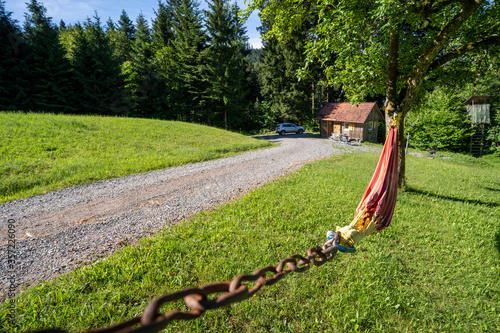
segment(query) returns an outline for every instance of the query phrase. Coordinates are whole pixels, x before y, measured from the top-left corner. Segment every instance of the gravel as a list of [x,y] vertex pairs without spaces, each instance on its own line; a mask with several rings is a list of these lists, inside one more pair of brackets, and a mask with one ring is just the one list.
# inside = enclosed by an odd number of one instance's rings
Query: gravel
[[[375,151],[380,149],[363,145],[349,145],[327,139],[318,139],[311,135],[269,136],[257,137],[279,143],[277,147],[245,153],[232,157],[145,173],[65,189],[0,205],[1,226],[0,231],[0,247],[2,255],[0,259],[0,300],[6,299],[9,287],[15,279],[15,293],[43,280],[49,280],[60,274],[67,272],[81,265],[109,255],[124,246],[172,225],[191,215],[224,203],[264,184],[269,181],[301,167],[304,163],[338,154],[356,151]],[[8,251],[8,219],[14,219],[16,246]],[[17,255],[14,267],[8,265],[8,253]]]

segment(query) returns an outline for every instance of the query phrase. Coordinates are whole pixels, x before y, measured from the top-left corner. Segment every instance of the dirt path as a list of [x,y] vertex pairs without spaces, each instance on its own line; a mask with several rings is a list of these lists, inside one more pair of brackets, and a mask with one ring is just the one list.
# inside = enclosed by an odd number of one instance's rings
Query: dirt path
[[[3,255],[0,259],[0,281],[2,289],[0,299],[5,299],[10,277],[15,276],[17,293],[27,286],[51,278],[85,263],[110,254],[126,245],[180,221],[184,218],[208,208],[213,208],[288,172],[294,171],[307,162],[354,149],[350,147],[336,148],[330,140],[317,139],[306,135],[268,136],[264,138],[280,143],[279,147],[245,153],[238,156],[141,174],[70,188],[0,205],[1,226],[0,231],[0,246]],[[17,258],[15,266],[9,268],[7,258],[7,222],[14,219],[16,243],[15,254]]]

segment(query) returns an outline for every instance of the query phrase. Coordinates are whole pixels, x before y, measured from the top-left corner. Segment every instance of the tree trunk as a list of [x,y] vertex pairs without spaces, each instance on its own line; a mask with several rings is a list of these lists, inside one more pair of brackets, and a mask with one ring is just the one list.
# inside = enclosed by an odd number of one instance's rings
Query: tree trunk
[[315,109],[315,85],[313,80],[312,83],[312,107],[311,111],[312,115],[314,115],[316,110]]
[[318,109],[321,109],[322,107],[322,100],[323,86],[321,85],[319,86],[318,103],[319,101]]
[[226,131],[228,127],[227,120],[227,111],[225,108],[224,113],[224,127]]
[[391,122],[392,119],[397,111],[397,106],[396,102],[397,94],[398,57],[399,47],[399,31],[397,27],[392,28],[390,33],[389,50],[387,65],[386,90],[385,112],[386,128],[386,133],[388,134]]
[[405,113],[401,113],[397,118],[397,123],[396,125],[398,129],[398,161],[399,167],[398,184],[398,188],[403,191],[406,189],[406,185],[405,172],[406,168],[405,161],[406,163],[405,154],[405,142],[404,123]]
[[398,27],[393,27],[390,32],[389,51],[387,66],[386,91],[385,111],[386,129],[386,133],[389,133],[389,129],[394,118],[396,117],[396,125],[398,129],[398,148],[399,158],[398,162],[399,166],[398,175],[398,187],[403,190],[405,189],[405,169],[404,140],[404,114],[398,109],[397,102],[397,85],[398,69],[399,33]]

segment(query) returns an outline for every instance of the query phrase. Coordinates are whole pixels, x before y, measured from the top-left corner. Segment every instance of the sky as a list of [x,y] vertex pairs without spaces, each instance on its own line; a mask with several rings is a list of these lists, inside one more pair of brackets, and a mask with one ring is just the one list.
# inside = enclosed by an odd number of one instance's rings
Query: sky
[[[39,0],[47,9],[47,16],[52,17],[53,22],[58,24],[62,18],[66,24],[72,24],[85,21],[87,17],[93,17],[95,9],[104,24],[110,17],[116,24],[123,9],[125,9],[130,19],[135,21],[141,11],[149,21],[151,28],[151,20],[155,16],[154,12],[158,7],[158,0],[59,0]],[[254,48],[260,48],[262,45],[259,32],[256,30],[261,24],[258,14],[255,11],[246,22],[247,34],[250,44]],[[24,22],[24,14],[26,11],[26,1],[18,0],[5,0],[5,6],[6,10],[12,13],[12,18],[17,20],[21,27]],[[200,9],[209,9],[205,0],[198,0],[200,3]],[[241,10],[247,8],[243,0],[236,0]]]

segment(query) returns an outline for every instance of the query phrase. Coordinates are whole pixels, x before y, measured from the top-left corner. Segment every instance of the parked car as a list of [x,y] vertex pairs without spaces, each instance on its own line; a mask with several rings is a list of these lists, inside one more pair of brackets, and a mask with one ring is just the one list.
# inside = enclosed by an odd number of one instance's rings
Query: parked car
[[276,133],[279,133],[280,135],[284,135],[287,133],[293,132],[298,134],[302,134],[304,131],[305,130],[304,127],[298,126],[292,123],[280,123],[276,128]]

